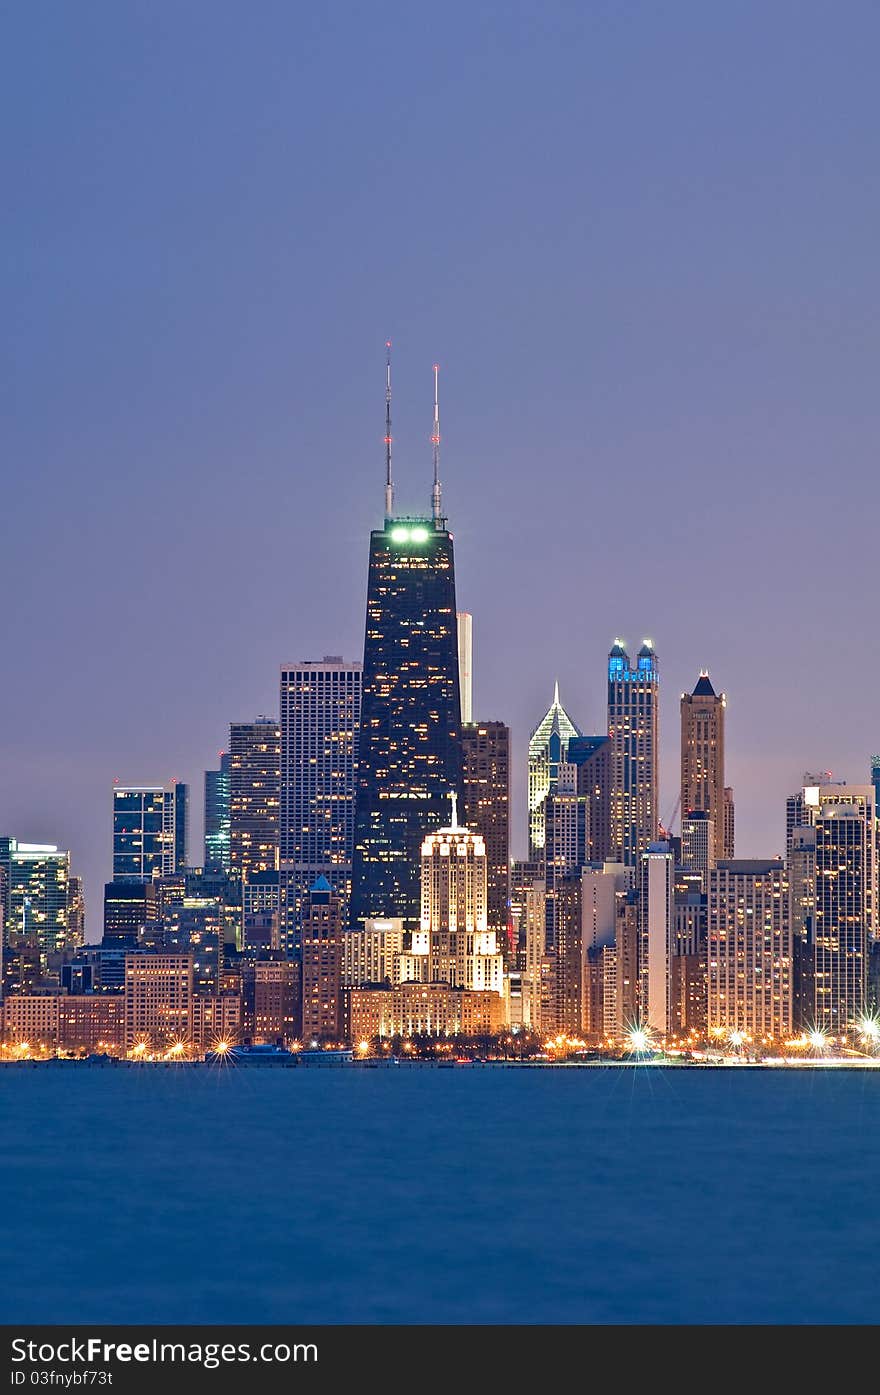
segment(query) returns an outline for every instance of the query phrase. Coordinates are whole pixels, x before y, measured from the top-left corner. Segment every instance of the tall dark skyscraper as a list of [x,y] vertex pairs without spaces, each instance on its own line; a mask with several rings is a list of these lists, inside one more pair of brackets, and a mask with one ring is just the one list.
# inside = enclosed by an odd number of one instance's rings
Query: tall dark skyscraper
[[460,695],[453,539],[442,512],[439,477],[439,431],[435,371],[434,480],[430,515],[405,518],[395,514],[391,477],[390,362],[386,382],[386,478],[384,527],[371,532],[364,656],[361,726],[355,802],[355,836],[350,921],[353,926],[371,917],[401,916],[410,928],[420,917],[420,849],[426,832],[449,824],[449,793],[455,791],[463,808]]

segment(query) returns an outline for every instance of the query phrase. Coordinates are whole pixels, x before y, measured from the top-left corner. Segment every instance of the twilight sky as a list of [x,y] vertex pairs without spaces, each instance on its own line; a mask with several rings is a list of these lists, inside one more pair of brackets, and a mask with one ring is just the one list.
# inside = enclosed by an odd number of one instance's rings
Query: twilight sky
[[444,497],[456,539],[459,604],[474,613],[475,715],[509,720],[516,744],[515,850],[524,850],[524,743],[560,681],[563,703],[588,732],[605,726],[605,655],[614,636],[655,639],[663,675],[661,812],[670,813],[678,790],[678,698],[704,665],[728,696],[728,780],[735,786],[739,854],[779,852],[786,796],[810,767],[861,782],[880,737],[876,573],[880,220],[878,6],[801,0],[533,3],[259,4],[19,1],[0,20],[2,160],[3,681],[0,685],[0,832],[69,846],[86,881],[88,938],[100,938],[102,882],[110,875],[110,784],[189,779],[195,813],[191,855],[200,860],[202,772],[226,743],[228,722],[277,711],[281,661],[362,652],[368,533],[382,515],[384,338],[394,339],[396,486],[400,509],[428,506],[432,361],[440,361]]

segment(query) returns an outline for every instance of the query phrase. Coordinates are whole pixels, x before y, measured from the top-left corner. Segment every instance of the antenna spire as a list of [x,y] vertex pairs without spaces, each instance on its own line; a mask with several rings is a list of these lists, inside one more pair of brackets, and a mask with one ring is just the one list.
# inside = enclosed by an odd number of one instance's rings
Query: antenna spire
[[442,521],[441,487],[439,473],[440,435],[438,385],[439,365],[435,363],[433,367],[434,379],[434,409],[432,437],[433,459],[432,516],[435,527],[439,527]]
[[388,520],[393,516],[394,498],[391,461],[392,445],[391,422],[391,343],[389,339],[386,343],[386,395],[385,452],[386,468],[385,491],[385,516]]

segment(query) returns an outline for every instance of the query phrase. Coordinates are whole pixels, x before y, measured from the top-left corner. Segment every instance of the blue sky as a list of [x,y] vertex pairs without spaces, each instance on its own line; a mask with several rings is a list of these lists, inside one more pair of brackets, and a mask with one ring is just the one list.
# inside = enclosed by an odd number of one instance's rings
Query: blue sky
[[382,513],[383,340],[394,339],[396,477],[401,508],[427,505],[430,486],[431,363],[440,361],[444,496],[456,539],[460,605],[474,613],[476,715],[509,720],[517,749],[516,847],[524,846],[524,746],[558,679],[569,712],[588,731],[604,726],[604,659],[613,636],[655,639],[663,680],[661,810],[671,812],[677,792],[678,696],[704,665],[729,698],[729,761],[742,854],[780,851],[785,794],[816,766],[861,781],[880,737],[873,553],[878,509],[878,9],[865,3],[582,3],[358,6],[104,3],[8,5],[0,22],[3,192],[2,335],[4,679],[0,688],[0,831],[69,845],[87,880],[89,937],[99,936],[101,883],[109,874],[110,782],[191,780],[197,816],[203,770],[225,743],[228,722],[275,710],[282,661],[362,650],[368,535]]

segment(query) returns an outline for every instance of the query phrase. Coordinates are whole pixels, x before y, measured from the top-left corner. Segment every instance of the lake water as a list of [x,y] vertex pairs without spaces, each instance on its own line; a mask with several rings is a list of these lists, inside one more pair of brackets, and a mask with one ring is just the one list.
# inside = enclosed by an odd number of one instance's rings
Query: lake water
[[2,1247],[0,1322],[358,1323],[876,1322],[879,1226],[877,1177],[880,1148],[880,1072],[622,1069],[300,1070],[2,1068],[0,1072]]

